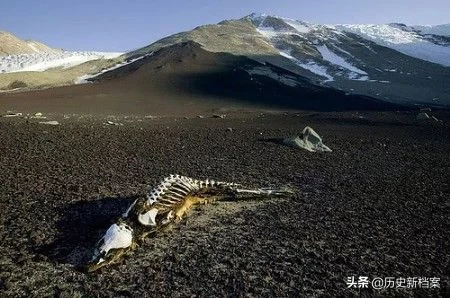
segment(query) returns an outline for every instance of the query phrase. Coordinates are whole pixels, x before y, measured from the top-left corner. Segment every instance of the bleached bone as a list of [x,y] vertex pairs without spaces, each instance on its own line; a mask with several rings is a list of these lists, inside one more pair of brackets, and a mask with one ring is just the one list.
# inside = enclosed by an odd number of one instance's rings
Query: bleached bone
[[126,248],[132,245],[133,237],[133,232],[131,228],[127,225],[123,223],[119,224],[114,224],[110,226],[110,227],[100,241],[99,244],[101,244],[99,248],[95,254],[94,253],[94,258],[99,257],[98,263],[100,263],[104,260],[103,257],[107,255],[109,251],[113,249]]
[[106,265],[114,262],[122,255],[133,248],[138,239],[143,239],[146,235],[159,230],[178,219],[181,219],[183,214],[193,205],[205,202],[208,198],[213,197],[219,199],[230,197],[248,196],[252,197],[265,196],[280,196],[293,194],[293,190],[286,188],[277,189],[275,188],[243,188],[240,184],[216,181],[207,179],[205,180],[198,180],[183,176],[177,175],[170,175],[150,191],[146,196],[136,199],[122,215],[118,222],[110,227],[99,242],[95,250],[93,259],[88,266],[88,271],[94,271]]
[[332,150],[322,142],[322,138],[312,129],[313,128],[306,126],[302,132],[301,137],[297,136],[286,138],[282,140],[282,144],[295,148],[302,148],[308,151],[313,152],[332,152]]
[[138,220],[142,225],[149,226],[156,226],[156,216],[158,212],[158,209],[154,208],[145,213],[141,214],[138,215]]
[[235,189],[236,193],[241,194],[251,194],[267,196],[272,196],[270,195],[276,196],[292,194],[294,193],[293,191],[285,188],[281,189],[259,188],[261,189],[254,189],[256,190],[248,189]]

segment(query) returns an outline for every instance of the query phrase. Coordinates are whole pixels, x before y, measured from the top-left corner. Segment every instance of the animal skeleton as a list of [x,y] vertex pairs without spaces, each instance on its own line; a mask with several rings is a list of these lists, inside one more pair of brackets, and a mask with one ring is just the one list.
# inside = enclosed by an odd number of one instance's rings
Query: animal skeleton
[[219,182],[212,180],[196,180],[188,177],[177,175],[170,175],[148,194],[135,200],[116,222],[110,226],[95,248],[91,262],[87,266],[87,271],[92,272],[117,261],[122,256],[136,247],[138,241],[142,241],[149,235],[165,229],[170,224],[181,220],[184,214],[194,205],[206,202],[213,199],[219,200],[225,198],[230,198],[268,196],[281,196],[293,193],[288,189],[272,189],[268,188],[252,189],[242,188],[239,184],[223,182]]

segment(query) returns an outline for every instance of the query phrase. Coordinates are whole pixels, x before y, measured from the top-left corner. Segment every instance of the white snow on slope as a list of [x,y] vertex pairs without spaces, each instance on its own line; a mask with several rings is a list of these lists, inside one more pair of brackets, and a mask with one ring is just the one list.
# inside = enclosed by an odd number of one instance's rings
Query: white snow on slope
[[321,54],[324,60],[328,61],[331,63],[339,66],[361,75],[367,75],[366,71],[361,70],[349,63],[343,58],[339,56],[330,50],[326,45],[321,45],[323,46],[318,46],[316,47],[317,49]]
[[98,73],[93,74],[89,74],[81,76],[74,80],[75,85],[76,84],[81,84],[92,83],[88,80],[94,78],[102,74],[110,71],[124,66],[130,64],[134,62],[142,59],[148,56],[153,55],[151,54],[147,54],[140,57],[133,59],[129,61],[125,61],[117,64],[109,68],[105,69]]
[[30,42],[29,41],[28,45],[34,52],[39,53],[40,51],[35,47],[34,43]]
[[334,48],[339,51],[354,59],[356,58],[350,53],[344,50],[336,45],[334,45]]
[[[313,28],[315,25],[304,22],[298,21],[293,19],[280,17],[278,16],[272,16],[274,17],[283,20],[284,22],[292,27],[299,33],[305,34],[310,32]],[[248,16],[251,20],[259,24],[262,24],[267,17],[269,17],[270,16],[266,14],[262,14],[252,13],[252,14]],[[268,31],[267,33],[271,36],[273,36],[281,33],[280,31],[276,31],[275,29],[271,27],[267,27],[260,25],[256,28],[258,29],[256,30],[261,29],[261,31]]]
[[450,37],[450,24],[443,24],[441,25],[422,25],[412,26],[412,28],[419,31],[423,34],[432,34],[437,35],[446,36]]
[[304,63],[292,56],[288,52],[280,51],[280,55],[287,58],[291,60],[299,66],[317,75],[327,78],[328,79],[323,82],[329,82],[334,81],[333,77],[327,73],[327,68],[323,66],[319,65],[313,61],[309,61]]
[[309,33],[312,29],[305,23],[289,19],[284,18],[283,20],[289,25],[293,27],[297,32],[305,34]]
[[290,76],[286,75],[280,75],[274,72],[269,68],[261,67],[253,67],[255,68],[245,70],[250,76],[255,75],[267,76],[284,84],[292,87],[296,87],[298,83],[295,77]]
[[[428,40],[413,30],[417,30],[424,34],[435,34],[445,36],[450,36],[450,24],[431,26],[414,26],[410,27],[398,26],[394,24],[377,25],[371,24],[358,24],[320,25],[307,23],[286,18],[275,17],[294,28],[289,31],[279,30],[262,25],[268,16],[264,14],[253,14],[248,17],[259,25],[257,31],[270,40],[285,34],[294,33],[305,36],[309,36],[313,33],[317,40],[324,42],[339,41],[335,36],[342,35],[346,32],[350,32],[358,35],[365,39],[372,41],[382,46],[387,47],[416,58],[450,67],[450,46],[434,43]],[[368,45],[362,43],[361,45],[366,47],[375,53]],[[313,45],[318,42],[312,41]]]
[[270,27],[259,27],[255,29],[260,33],[260,34],[269,39],[273,38],[280,34],[280,32],[276,31],[274,28]]
[[111,59],[121,55],[124,53],[94,52],[63,52],[59,53],[47,53],[25,54],[4,56],[0,57],[0,73],[20,72],[27,71],[43,71],[57,67],[62,67],[66,68],[81,64],[89,61],[103,58],[106,59]]
[[[296,30],[291,30],[285,31],[287,30],[280,31],[273,28],[269,26],[259,25],[256,29],[258,32],[267,38],[273,38],[281,34],[295,33],[306,34],[312,31],[315,25],[309,24],[291,19],[286,18],[276,17],[283,20],[287,24],[294,28]],[[254,21],[259,23],[263,23],[264,19],[269,15],[261,14],[254,14],[249,17]]]
[[398,28],[388,25],[370,25],[372,24],[354,25],[345,24],[333,26],[337,29],[350,32],[372,41],[382,46],[388,47],[410,56],[424,60],[440,64],[446,66],[450,66],[450,47],[447,47],[434,44],[421,38],[417,33],[404,31]]
[[299,66],[312,72],[320,76],[326,77],[328,79],[323,82],[329,82],[334,81],[334,78],[327,73],[327,68],[316,63],[312,61],[310,61],[306,63],[301,63],[301,62],[297,60],[296,62]]

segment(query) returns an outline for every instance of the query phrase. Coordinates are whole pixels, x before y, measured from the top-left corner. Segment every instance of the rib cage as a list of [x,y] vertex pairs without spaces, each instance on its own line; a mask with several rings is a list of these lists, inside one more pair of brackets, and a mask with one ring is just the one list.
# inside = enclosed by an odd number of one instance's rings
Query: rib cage
[[171,175],[166,178],[147,195],[147,204],[157,206],[169,207],[182,201],[187,195],[195,193],[200,193],[204,191],[217,191],[217,192],[229,190],[230,191],[236,190],[239,185],[234,183],[220,182],[208,179],[204,180],[198,180],[184,176],[178,175]]

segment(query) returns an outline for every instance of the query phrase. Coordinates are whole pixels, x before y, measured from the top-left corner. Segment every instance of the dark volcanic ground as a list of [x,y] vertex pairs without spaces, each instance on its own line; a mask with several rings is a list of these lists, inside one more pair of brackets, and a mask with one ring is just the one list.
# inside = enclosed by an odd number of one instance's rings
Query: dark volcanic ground
[[[62,125],[50,126],[18,118],[0,118],[0,296],[112,297],[197,296],[348,296],[352,295],[444,296],[449,294],[449,188],[450,116],[445,113],[436,115],[445,123],[417,122],[413,113],[297,113],[281,114],[235,113],[224,119],[174,118],[153,119],[133,117],[115,119],[124,126],[107,126],[104,119],[74,116],[68,119],[56,118]],[[171,173],[179,173],[196,178],[211,178],[253,186],[290,185],[299,190],[297,195],[284,199],[213,203],[191,211],[189,217],[171,231],[149,241],[120,263],[95,274],[86,274],[76,269],[99,236],[139,193],[145,191],[146,185]],[[345,280],[350,276],[387,277],[440,277],[441,289],[390,290],[384,291],[346,289]],[[263,139],[297,135],[307,125],[312,126],[334,152],[328,154],[312,153],[281,146]]]

